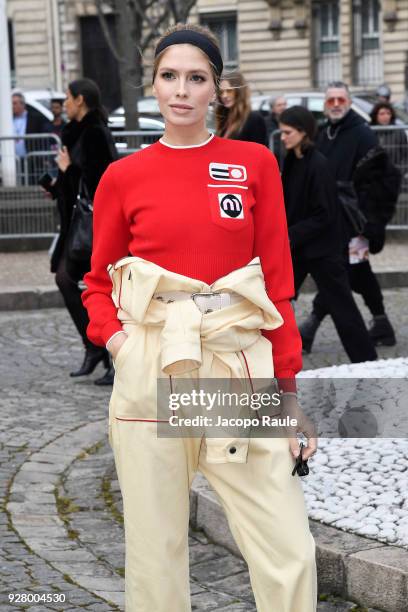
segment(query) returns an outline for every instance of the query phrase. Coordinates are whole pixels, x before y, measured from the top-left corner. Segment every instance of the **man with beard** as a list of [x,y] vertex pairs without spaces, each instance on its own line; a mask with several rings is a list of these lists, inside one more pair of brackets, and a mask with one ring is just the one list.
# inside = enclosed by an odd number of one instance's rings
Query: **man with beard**
[[[338,202],[343,212],[343,224],[344,246],[348,245],[347,266],[351,287],[354,291],[361,294],[373,317],[369,330],[369,334],[374,345],[394,345],[396,341],[394,331],[384,310],[383,297],[378,281],[371,268],[368,258],[369,251],[378,253],[379,236],[383,233],[391,213],[390,198],[384,178],[389,168],[389,160],[384,150],[379,147],[376,135],[358,114],[351,109],[351,100],[348,86],[342,82],[333,82],[328,85],[325,98],[325,113],[328,120],[321,130],[316,143],[318,150],[326,156],[337,183],[338,193]],[[300,327],[304,351],[310,352],[316,332],[321,322],[329,311],[328,304],[319,292],[314,299],[312,312],[307,319]]]

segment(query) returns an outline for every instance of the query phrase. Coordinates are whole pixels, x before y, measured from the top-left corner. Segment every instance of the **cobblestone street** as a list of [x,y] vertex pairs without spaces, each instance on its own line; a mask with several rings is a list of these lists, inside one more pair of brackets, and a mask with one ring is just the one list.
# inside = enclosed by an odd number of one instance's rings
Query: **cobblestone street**
[[[395,329],[397,344],[393,347],[376,347],[379,359],[386,359],[398,357],[404,357],[408,355],[408,314],[406,306],[408,295],[408,289],[404,288],[392,289],[383,291],[385,308],[391,322]],[[303,370],[312,369],[345,363],[350,363],[341,344],[332,321],[330,317],[326,317],[316,335],[311,354],[303,356]],[[313,294],[302,294],[295,306],[296,318],[299,324],[311,311]],[[353,294],[367,324],[371,317],[360,296]]]
[[[2,382],[0,448],[0,611],[28,610],[35,612],[47,610],[91,610],[96,612],[123,610],[124,547],[120,496],[111,454],[106,437],[106,422],[109,391],[93,386],[93,379],[102,374],[99,369],[90,378],[74,381],[67,374],[78,365],[82,355],[78,340],[65,309],[0,313],[0,334],[3,359],[0,373]],[[223,548],[212,543],[200,532],[190,531],[192,605],[196,612],[213,610],[243,612],[255,610],[245,564]],[[408,335],[407,288],[385,291],[387,310],[398,334],[397,347],[379,349],[380,357],[406,356],[408,352]],[[326,320],[319,331],[314,352],[304,359],[304,369],[347,362],[347,358],[339,345],[332,323]],[[318,612],[345,612],[353,609],[352,603],[322,597]],[[45,601],[9,603],[9,594],[43,595]],[[296,309],[299,321],[309,312],[311,296],[300,296]]]

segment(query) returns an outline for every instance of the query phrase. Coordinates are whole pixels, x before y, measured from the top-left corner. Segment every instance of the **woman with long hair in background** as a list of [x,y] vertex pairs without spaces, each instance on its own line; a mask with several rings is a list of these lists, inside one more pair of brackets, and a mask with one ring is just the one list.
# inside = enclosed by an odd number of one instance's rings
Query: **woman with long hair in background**
[[237,71],[226,74],[222,77],[217,98],[216,117],[216,132],[219,137],[255,142],[266,145],[268,140],[266,124],[264,119],[259,112],[251,110],[250,89],[242,73]]
[[392,104],[388,102],[378,102],[373,108],[370,114],[371,120],[371,125],[380,127],[376,132],[380,143],[387,152],[392,162],[405,174],[407,171],[406,165],[408,157],[408,141],[406,131],[403,126],[399,129],[387,129],[388,126],[396,126],[396,113]]

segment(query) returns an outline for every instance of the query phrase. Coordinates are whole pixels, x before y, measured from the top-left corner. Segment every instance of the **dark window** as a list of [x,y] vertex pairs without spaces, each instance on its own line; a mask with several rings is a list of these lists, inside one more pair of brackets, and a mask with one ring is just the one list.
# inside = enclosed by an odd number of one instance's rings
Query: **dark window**
[[365,50],[378,49],[380,45],[379,16],[380,8],[378,0],[366,0],[361,4],[362,14],[362,49]]
[[353,0],[353,31],[354,39],[353,50],[354,60],[353,64],[354,70],[354,83],[364,87],[371,87],[377,85],[383,81],[383,63],[381,43],[381,8],[379,0]]
[[237,20],[236,13],[224,13],[220,14],[209,14],[201,15],[200,20],[201,24],[210,28],[218,38],[224,62],[225,68],[230,70],[237,68],[238,64]]
[[324,88],[329,81],[341,79],[340,35],[339,14],[339,0],[314,0],[312,4],[313,28],[313,33],[312,37],[314,56],[314,85],[319,88]]
[[339,7],[337,1],[327,1],[321,3],[317,14],[319,22],[318,26],[319,34],[320,54],[335,53],[339,52]]
[[14,83],[15,75],[15,53],[14,38],[14,34],[13,25],[11,20],[8,20],[8,30],[9,50],[9,54],[10,68],[12,80]]
[[[108,45],[102,30],[98,17],[88,16],[80,18],[81,45],[82,47],[82,70],[83,76],[94,80],[98,85],[101,91],[103,105],[110,111],[115,109],[121,106],[121,97],[118,64]],[[115,30],[115,19],[114,15],[105,15],[112,39],[115,41],[116,37]]]

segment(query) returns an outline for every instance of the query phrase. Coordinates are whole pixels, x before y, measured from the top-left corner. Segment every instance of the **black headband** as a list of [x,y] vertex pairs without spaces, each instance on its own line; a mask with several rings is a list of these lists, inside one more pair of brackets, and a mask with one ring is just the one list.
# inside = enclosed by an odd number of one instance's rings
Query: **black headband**
[[215,67],[217,75],[220,77],[223,70],[223,61],[220,53],[217,47],[209,40],[207,36],[193,30],[180,30],[171,33],[162,40],[157,46],[155,52],[155,57],[157,57],[163,50],[172,45],[177,44],[191,44],[199,48],[204,52]]

